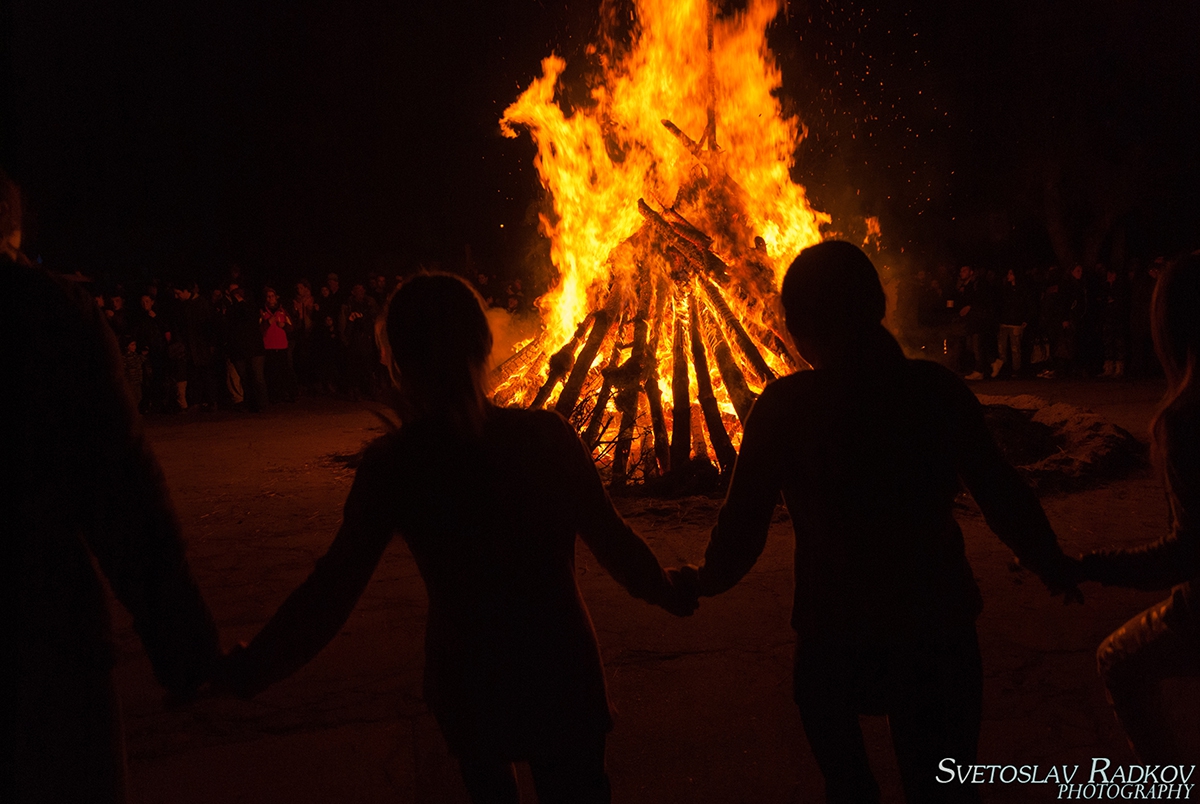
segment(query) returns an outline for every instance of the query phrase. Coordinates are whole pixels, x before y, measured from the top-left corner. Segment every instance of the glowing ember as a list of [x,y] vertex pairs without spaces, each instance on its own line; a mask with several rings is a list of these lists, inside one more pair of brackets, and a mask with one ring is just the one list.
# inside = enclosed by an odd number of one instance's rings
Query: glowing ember
[[554,406],[576,424],[617,486],[714,460],[726,471],[740,442],[742,420],[766,381],[797,368],[800,359],[787,351],[776,293],[784,271],[801,249],[823,239],[818,227],[830,219],[809,207],[804,188],[791,182],[789,171],[802,132],[796,118],[784,118],[776,96],[782,79],[766,43],[765,29],[780,9],[775,0],[752,0],[744,14],[716,18],[708,0],[637,0],[637,20],[631,45],[617,63],[605,63],[602,79],[591,93],[591,104],[568,115],[554,98],[566,62],[553,54],[542,62],[543,73],[506,111],[500,125],[507,137],[527,129],[537,146],[536,168],[553,201],[553,217],[541,217],[560,281],[537,302],[544,329],[497,369],[496,402],[503,405]]

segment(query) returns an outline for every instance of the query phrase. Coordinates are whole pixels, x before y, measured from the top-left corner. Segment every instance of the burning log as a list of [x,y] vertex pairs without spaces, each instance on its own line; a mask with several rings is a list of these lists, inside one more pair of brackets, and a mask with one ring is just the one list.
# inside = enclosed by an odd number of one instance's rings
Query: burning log
[[629,360],[621,367],[622,375],[627,373],[628,377],[618,392],[615,405],[621,414],[620,428],[613,461],[611,485],[618,488],[623,487],[628,479],[628,463],[637,417],[638,400],[642,377],[645,372],[648,331],[648,318],[653,285],[645,280],[646,270],[644,264],[639,272],[641,280],[638,307],[633,319],[633,341]]
[[709,299],[724,325],[732,334],[740,350],[750,363],[764,384],[773,380],[777,377],[767,364],[756,346],[740,322],[731,310],[714,283],[703,277],[699,281]]
[[694,272],[715,277],[723,284],[728,281],[728,266],[707,248],[712,239],[698,230],[676,213],[671,213],[681,223],[677,224],[669,221],[650,207],[643,199],[639,199],[638,204],[639,211],[655,232],[659,234],[667,241],[668,245],[683,256]]
[[756,397],[747,385],[743,372],[738,366],[723,332],[709,311],[703,305],[698,305],[700,316],[700,325],[699,329],[705,343],[717,364],[718,371],[740,421],[744,424]]
[[655,231],[683,256],[695,271],[702,272],[706,271],[706,263],[702,249],[685,238],[660,215],[650,207],[643,199],[638,199],[638,210]]
[[546,338],[546,331],[542,330],[522,349],[504,361],[491,374],[498,382],[492,403],[502,407],[508,404],[529,385],[527,370],[538,363],[544,356],[544,345]]
[[660,472],[665,475],[671,468],[669,438],[667,432],[659,379],[658,355],[659,337],[663,324],[668,296],[668,287],[665,279],[660,278],[656,291],[656,297],[653,336],[648,346],[647,353],[650,359],[650,366],[645,378],[644,388],[651,417],[654,449]]
[[574,353],[577,346],[588,326],[589,318],[580,323],[571,339],[557,352],[550,358],[548,377],[534,399],[529,405],[530,409],[539,409],[544,405],[555,387],[571,369],[574,363]]
[[696,299],[694,295],[690,297],[690,333],[693,359],[698,385],[697,396],[711,444],[722,472],[728,472],[732,470],[736,457],[736,453],[722,419],[717,400],[713,390],[703,340],[699,334],[699,318]]
[[672,436],[670,447],[670,465],[676,468],[684,466],[689,460],[691,455],[691,444],[689,386],[688,368],[685,341],[687,331],[682,306],[676,300],[674,314],[675,322],[672,349],[673,372],[672,379],[672,413],[673,417]]
[[703,150],[702,144],[696,142],[671,121],[666,118],[660,121],[664,127],[680,140],[686,149],[696,157],[700,157]]
[[591,370],[597,354],[610,329],[616,306],[617,294],[613,292],[612,299],[607,308],[596,312],[592,317],[593,321],[590,333],[561,392],[555,407],[558,412],[565,417],[571,416],[587,376]]
[[677,232],[701,249],[708,249],[713,242],[712,238],[696,227],[673,208],[668,207],[663,210],[663,218],[670,223]]
[[613,385],[610,379],[610,373],[616,366],[620,351],[619,344],[614,344],[611,355],[606,365],[602,370],[602,384],[594,407],[589,418],[588,424],[583,436],[583,440],[589,450],[594,450],[602,433],[608,427],[605,418],[608,403],[611,397]]

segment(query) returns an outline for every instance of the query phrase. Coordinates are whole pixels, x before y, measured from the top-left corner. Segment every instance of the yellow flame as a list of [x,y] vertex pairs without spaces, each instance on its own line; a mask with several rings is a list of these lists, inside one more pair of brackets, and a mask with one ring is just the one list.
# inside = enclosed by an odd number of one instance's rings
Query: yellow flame
[[[505,136],[516,137],[520,127],[529,131],[537,147],[536,168],[553,201],[554,217],[542,216],[541,230],[551,241],[551,255],[560,280],[538,303],[553,341],[565,341],[578,323],[599,304],[612,282],[630,281],[631,266],[614,265],[614,250],[643,225],[637,210],[638,198],[677,208],[714,239],[713,251],[728,261],[738,261],[753,245],[754,235],[763,237],[776,285],[799,250],[822,239],[819,227],[830,219],[810,207],[803,187],[791,181],[790,172],[802,131],[795,117],[784,117],[777,96],[782,76],[766,43],[766,28],[780,10],[776,0],[752,0],[745,11],[713,22],[713,51],[708,51],[708,0],[636,0],[637,20],[633,43],[623,59],[609,66],[591,94],[592,105],[567,114],[555,99],[556,88],[566,64],[555,54],[542,61],[542,73],[505,112],[500,125]],[[661,122],[668,119],[696,142],[706,133],[708,108],[715,110],[718,152],[694,155]],[[720,191],[679,196],[682,188],[699,180]],[[729,209],[732,194],[738,208]]]

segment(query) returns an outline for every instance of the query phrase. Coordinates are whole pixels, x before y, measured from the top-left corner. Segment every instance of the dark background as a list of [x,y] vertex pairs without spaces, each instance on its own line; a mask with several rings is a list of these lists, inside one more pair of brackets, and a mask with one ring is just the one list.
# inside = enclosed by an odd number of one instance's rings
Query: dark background
[[[0,99],[0,162],[24,188],[28,199],[27,250],[57,269],[128,282],[153,277],[215,281],[233,261],[263,278],[408,271],[421,264],[547,281],[550,274],[535,225],[540,195],[529,138],[500,137],[497,120],[552,50],[569,58],[568,82],[582,88],[589,65],[583,48],[597,37],[601,0],[425,3],[250,0],[120,0],[108,3],[14,0],[0,10],[0,42],[6,54]],[[785,77],[785,102],[809,127],[794,172],[817,206],[835,214],[834,230],[850,232],[861,215],[880,216],[885,251],[912,263],[1011,260],[1040,263],[1150,258],[1200,246],[1196,117],[1200,12],[1194,2],[934,2],[908,5],[791,1],[769,34]],[[603,0],[608,18],[627,18],[628,0]]]

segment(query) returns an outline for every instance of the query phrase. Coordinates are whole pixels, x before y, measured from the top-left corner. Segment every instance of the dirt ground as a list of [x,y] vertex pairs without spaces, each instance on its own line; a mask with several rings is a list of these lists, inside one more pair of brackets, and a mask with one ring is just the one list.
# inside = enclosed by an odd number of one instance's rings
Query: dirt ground
[[[347,626],[308,667],[250,702],[208,698],[181,709],[167,709],[127,615],[114,604],[119,655],[117,677],[125,712],[133,800],[144,804],[206,802],[465,802],[456,767],[420,697],[425,593],[411,555],[398,539],[388,551]],[[789,695],[793,634],[788,625],[792,581],[790,524],[781,508],[762,559],[740,585],[683,621],[629,598],[580,546],[577,562],[580,584],[599,634],[617,718],[609,743],[609,764],[616,802],[803,802],[823,800],[821,780]],[[332,539],[353,473],[342,461],[383,429],[360,404],[308,399],[257,417],[224,413],[155,418],[146,423],[188,536],[190,558],[227,644],[249,639],[307,573]],[[960,511],[969,557],[986,601],[979,624],[985,671],[985,702],[979,761],[994,764],[1086,764],[1095,756],[1126,764],[1134,760],[1110,712],[1094,668],[1094,650],[1105,635],[1163,595],[1085,587],[1086,605],[1063,607],[1030,573],[1011,567],[1011,555],[969,505]],[[1158,538],[1166,526],[1162,489],[1147,470],[1093,488],[1043,499],[1067,552]],[[720,502],[702,497],[679,500],[624,499],[618,506],[666,564],[699,561]],[[976,390],[989,395],[1032,394],[1086,408],[1142,437],[1161,388],[1157,383],[1025,382],[982,383]],[[862,718],[886,801],[902,801],[885,719]],[[1048,801],[1057,797],[1053,786],[983,785],[985,802]]]

